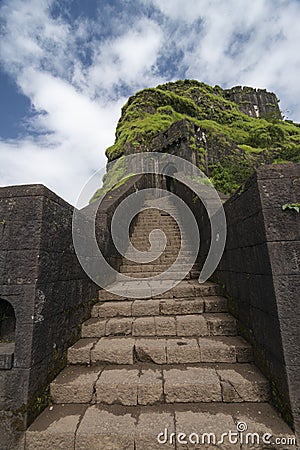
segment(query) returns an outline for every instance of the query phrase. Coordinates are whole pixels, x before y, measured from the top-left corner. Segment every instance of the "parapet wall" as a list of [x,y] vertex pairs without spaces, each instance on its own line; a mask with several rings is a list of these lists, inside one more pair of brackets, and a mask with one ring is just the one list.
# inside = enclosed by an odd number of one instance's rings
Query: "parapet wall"
[[[300,203],[300,164],[287,164],[285,165],[270,165],[259,167],[243,188],[225,202],[224,206],[227,222],[227,240],[225,250],[219,265],[213,276],[213,280],[221,284],[230,302],[230,310],[238,319],[240,333],[253,345],[256,363],[271,382],[273,401],[289,423],[300,433],[300,334],[299,330],[300,316],[299,294],[300,290],[300,213],[292,209],[281,210],[284,204]],[[202,265],[207,255],[210,241],[210,225],[203,204],[196,200],[188,188],[179,183],[175,183],[175,192],[189,205],[198,221],[202,246],[199,258]]]
[[300,335],[299,331],[300,315],[299,291],[300,285],[300,215],[296,210],[290,209],[282,210],[282,205],[300,203],[300,164],[295,164],[262,166],[246,184],[245,189],[232,197],[224,204],[228,228],[228,237],[225,251],[220,264],[214,276],[214,280],[223,284],[230,297],[233,311],[239,320],[241,331],[254,347],[256,363],[272,382],[272,392],[274,401],[289,421],[294,423],[294,427],[299,431],[300,421]]
[[31,421],[47,401],[47,387],[50,382],[66,363],[66,350],[79,336],[81,322],[89,316],[92,301],[96,294],[96,288],[82,270],[77,260],[72,243],[72,207],[42,185],[4,187],[0,189],[0,300],[12,305],[16,318],[15,347],[8,361],[6,344],[0,342],[0,359],[7,362],[0,369],[0,420],[1,449],[17,448],[17,442],[27,424]]

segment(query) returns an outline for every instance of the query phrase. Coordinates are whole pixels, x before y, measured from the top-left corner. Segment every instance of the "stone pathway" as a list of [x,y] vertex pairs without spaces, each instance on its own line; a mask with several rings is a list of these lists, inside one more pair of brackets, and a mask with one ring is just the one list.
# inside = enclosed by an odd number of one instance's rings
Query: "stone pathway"
[[[268,445],[262,442],[248,445],[240,442],[236,444],[221,433],[237,433],[237,427],[246,426],[247,430],[240,436],[245,439],[246,433],[271,434],[273,443],[275,438],[293,438],[292,432],[280,418],[270,403],[270,385],[253,363],[252,349],[244,339],[237,335],[237,322],[228,312],[226,299],[221,296],[219,286],[209,282],[200,285],[196,279],[197,267],[193,267],[182,282],[164,294],[145,299],[133,299],[126,295],[120,296],[101,290],[99,294],[99,303],[93,306],[91,318],[82,324],[82,338],[68,350],[68,365],[51,384],[51,396],[53,404],[44,411],[26,432],[26,450],[142,450],[165,449],[291,449],[296,447],[284,444]],[[166,270],[176,258],[180,244],[180,236],[173,218],[157,210],[141,212],[132,232],[132,242],[140,251],[149,248],[147,237],[153,228],[164,229],[168,239],[164,255],[150,264],[134,263],[125,257],[119,271],[133,277],[148,277]],[[135,282],[133,289],[138,289],[139,285]]]

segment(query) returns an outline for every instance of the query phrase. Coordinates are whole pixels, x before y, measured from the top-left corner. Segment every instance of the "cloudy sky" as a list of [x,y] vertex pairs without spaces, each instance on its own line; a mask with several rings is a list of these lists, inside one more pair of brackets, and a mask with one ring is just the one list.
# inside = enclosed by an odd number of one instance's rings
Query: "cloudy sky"
[[43,183],[73,205],[86,179],[106,163],[105,149],[114,142],[114,132],[121,108],[128,96],[143,88],[178,79],[190,78],[227,87],[246,85],[265,88],[276,93],[281,100],[281,108],[287,117],[300,122],[300,25],[300,0],[138,0],[0,0],[0,181],[0,185],[34,183]]

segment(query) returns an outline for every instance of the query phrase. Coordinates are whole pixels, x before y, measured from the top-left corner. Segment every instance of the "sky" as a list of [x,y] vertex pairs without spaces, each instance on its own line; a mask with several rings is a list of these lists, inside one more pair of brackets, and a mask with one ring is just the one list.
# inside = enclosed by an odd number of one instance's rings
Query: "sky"
[[227,88],[237,85],[246,85],[265,89],[277,93],[284,116],[300,123],[300,25],[300,0],[168,0],[0,0],[0,186],[19,184],[42,183],[73,205],[84,184],[92,174],[106,164],[105,149],[114,143],[115,129],[124,104],[129,96],[144,88],[170,81],[188,78]]

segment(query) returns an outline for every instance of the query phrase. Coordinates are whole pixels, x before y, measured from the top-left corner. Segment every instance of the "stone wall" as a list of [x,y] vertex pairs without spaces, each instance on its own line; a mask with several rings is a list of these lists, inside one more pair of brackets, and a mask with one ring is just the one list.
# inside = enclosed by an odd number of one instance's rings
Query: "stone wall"
[[299,377],[300,367],[300,335],[299,331],[300,313],[299,293],[300,281],[300,215],[294,210],[282,210],[283,204],[300,202],[300,164],[292,165],[272,165],[259,168],[256,173],[248,182],[243,192],[238,193],[225,203],[225,210],[228,223],[228,238],[225,252],[214,278],[218,282],[222,283],[232,299],[232,308],[239,320],[241,331],[254,346],[256,362],[272,383],[274,401],[289,421],[294,423],[294,427],[299,431],[300,421],[300,381]]
[[66,363],[66,349],[80,336],[80,322],[89,317],[92,300],[96,298],[96,288],[90,281],[81,268],[77,260],[72,243],[72,207],[42,185],[4,187],[0,189],[0,299],[2,303],[7,302],[13,307],[16,319],[16,328],[14,342],[0,342],[0,360],[7,359],[7,349],[10,348],[11,364],[3,364],[0,368],[0,420],[1,449],[17,448],[17,442],[27,424],[31,421],[47,401],[47,386],[54,377]]
[[[264,166],[258,169],[254,175],[248,180],[244,188],[239,191],[224,204],[228,233],[225,251],[218,267],[212,279],[221,284],[230,301],[231,312],[237,317],[241,334],[253,345],[256,363],[271,382],[273,398],[274,402],[286,419],[300,433],[300,335],[299,331],[300,313],[299,291],[300,287],[300,214],[293,210],[282,210],[282,205],[289,203],[300,203],[300,165],[296,164]],[[199,258],[202,264],[207,254],[210,236],[210,227],[202,205],[194,200],[190,191],[177,183],[177,191],[194,209],[199,225],[203,247]]]
[[[224,206],[227,222],[227,240],[225,250],[220,263],[212,278],[222,286],[229,300],[231,313],[238,319],[240,333],[253,345],[256,364],[271,381],[273,401],[285,418],[299,433],[300,429],[300,334],[299,326],[300,320],[300,304],[299,300],[300,282],[300,214],[294,210],[282,210],[283,205],[289,203],[300,203],[300,164],[263,166],[259,168],[242,189],[225,202]],[[210,243],[210,227],[205,209],[200,200],[196,201],[191,191],[180,183],[176,183],[175,192],[189,204],[197,219],[199,225],[202,247],[199,256],[200,267],[202,267],[208,252]]]

